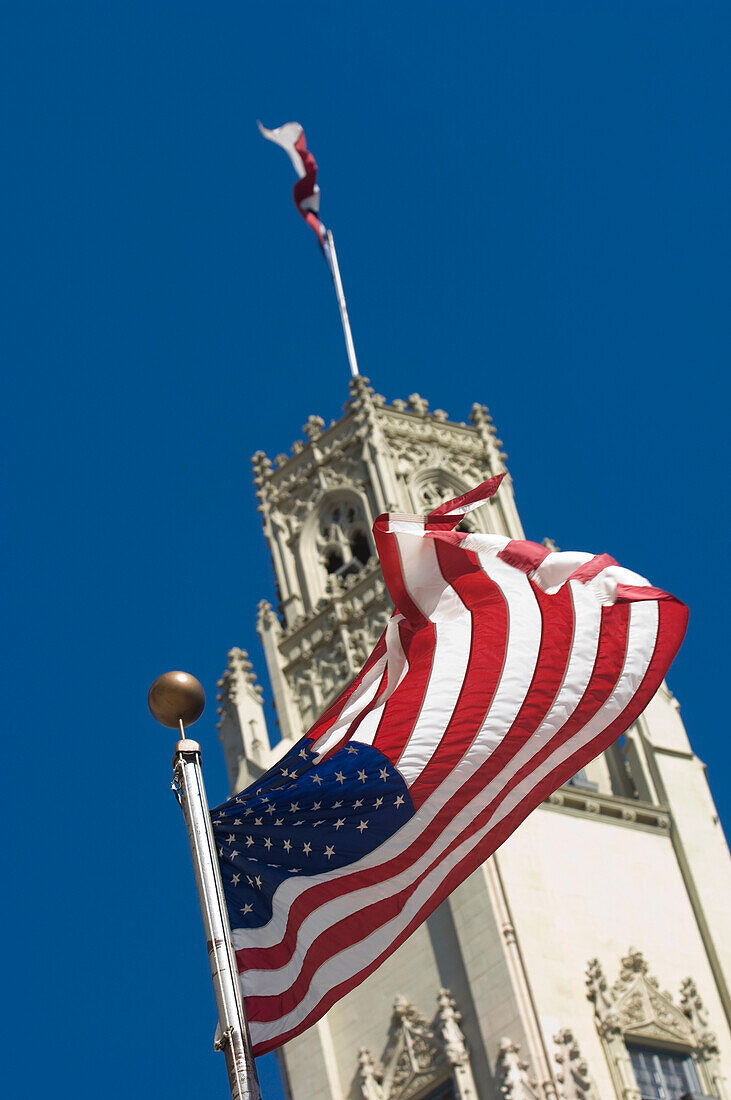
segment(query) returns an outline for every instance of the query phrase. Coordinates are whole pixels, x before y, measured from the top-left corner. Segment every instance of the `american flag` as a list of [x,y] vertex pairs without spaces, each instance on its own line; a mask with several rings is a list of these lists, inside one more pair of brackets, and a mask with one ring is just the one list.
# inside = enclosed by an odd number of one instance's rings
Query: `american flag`
[[312,153],[308,150],[303,126],[296,122],[290,122],[273,129],[267,129],[259,121],[258,126],[262,136],[283,148],[289,157],[299,178],[293,188],[293,201],[300,214],[315,233],[328,265],[332,267],[327,238],[327,230],[319,218],[320,198],[320,190],[317,180],[318,165]]
[[376,519],[374,533],[382,568],[396,610],[361,672],[298,744],[252,786],[213,811],[214,830],[246,1010],[256,1055],[271,1050],[302,1032],[379,966],[471,872],[498,848],[532,810],[629,727],[657,690],[683,638],[688,612],[682,603],[605,555],[552,551],[531,542],[454,530],[465,513],[494,495],[499,476],[424,516],[389,513]]

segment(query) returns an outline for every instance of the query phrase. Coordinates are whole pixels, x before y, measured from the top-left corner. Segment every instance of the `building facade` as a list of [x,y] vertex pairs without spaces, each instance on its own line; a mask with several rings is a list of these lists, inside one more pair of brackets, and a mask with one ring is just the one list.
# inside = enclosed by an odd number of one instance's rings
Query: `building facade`
[[[290,1100],[677,1100],[686,1095],[731,1100],[726,1078],[731,1072],[731,863],[701,762],[693,753],[673,695],[664,685],[644,713],[619,741],[533,812],[493,857],[459,887],[381,968],[334,1007],[321,1022],[278,1052]],[[245,650],[233,649],[219,687],[219,725],[232,791],[243,790],[291,746],[361,667],[392,612],[370,534],[373,519],[383,511],[422,512],[507,468],[487,408],[474,404],[469,423],[456,423],[417,395],[389,404],[362,377],[354,379],[343,417],[326,428],[321,417],[310,416],[301,439],[272,462],[260,451],[253,460],[259,508],[275,571],[279,606],[259,604],[258,621],[281,738],[273,745],[265,723],[262,694]],[[467,519],[471,529],[524,538],[508,474],[497,496]]]

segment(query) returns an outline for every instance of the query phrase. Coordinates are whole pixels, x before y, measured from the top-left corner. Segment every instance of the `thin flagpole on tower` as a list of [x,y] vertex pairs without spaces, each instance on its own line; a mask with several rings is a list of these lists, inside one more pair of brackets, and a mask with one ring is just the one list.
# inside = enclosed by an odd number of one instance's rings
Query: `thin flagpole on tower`
[[204,928],[219,1019],[214,1046],[224,1052],[232,1100],[262,1100],[241,993],[231,938],[231,933],[201,768],[201,748],[198,742],[187,738],[185,727],[199,718],[205,706],[205,695],[199,681],[185,672],[168,672],[157,678],[151,686],[147,703],[155,719],[167,728],[178,728],[180,735],[173,759],[173,789],[183,812],[189,839]]
[[356,355],[339,268],[332,230],[327,230],[326,238],[329,253],[330,267],[342,324],[351,373],[354,378],[359,376],[359,372]]
[[352,378],[360,376],[332,232],[326,228],[319,218],[320,190],[317,180],[318,167],[315,158],[307,146],[303,128],[298,122],[290,122],[270,130],[258,122],[259,131],[264,138],[281,147],[287,154],[299,178],[293,187],[293,197],[296,208],[315,234],[332,276],[342,324]]

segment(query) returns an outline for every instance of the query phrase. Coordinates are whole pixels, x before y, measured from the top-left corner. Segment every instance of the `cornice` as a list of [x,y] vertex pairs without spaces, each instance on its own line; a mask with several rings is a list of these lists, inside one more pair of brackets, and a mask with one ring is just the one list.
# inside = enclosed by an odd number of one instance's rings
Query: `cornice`
[[669,836],[672,824],[671,814],[668,807],[593,791],[584,791],[580,788],[568,785],[560,788],[541,804],[544,808],[580,817]]

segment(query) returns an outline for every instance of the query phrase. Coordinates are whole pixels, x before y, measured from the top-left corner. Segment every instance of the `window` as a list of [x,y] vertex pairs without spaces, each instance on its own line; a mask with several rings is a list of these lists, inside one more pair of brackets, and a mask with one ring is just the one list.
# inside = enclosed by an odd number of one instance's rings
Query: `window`
[[650,1047],[627,1044],[635,1076],[643,1100],[678,1100],[687,1093],[699,1095],[702,1091],[691,1055],[682,1052],[661,1050]]
[[321,513],[317,535],[317,541],[320,559],[327,573],[341,580],[359,572],[370,560],[372,552],[365,519],[362,509],[357,503],[349,500],[336,500],[329,503]]

